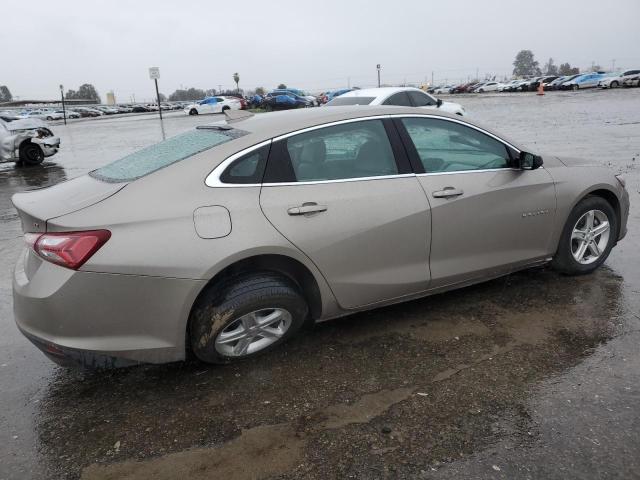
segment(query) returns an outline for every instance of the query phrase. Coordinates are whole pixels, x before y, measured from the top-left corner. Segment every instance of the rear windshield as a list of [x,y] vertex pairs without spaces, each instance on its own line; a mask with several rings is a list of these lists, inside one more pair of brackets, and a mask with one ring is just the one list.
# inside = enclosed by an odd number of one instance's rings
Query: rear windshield
[[209,149],[213,147],[248,134],[244,131],[227,127],[211,128],[199,127],[128,155],[99,169],[93,171],[89,174],[98,179],[109,182],[126,182],[135,180],[163,168]]
[[368,105],[373,101],[375,97],[366,97],[355,96],[351,97],[336,97],[326,104],[329,106],[335,106],[358,105]]

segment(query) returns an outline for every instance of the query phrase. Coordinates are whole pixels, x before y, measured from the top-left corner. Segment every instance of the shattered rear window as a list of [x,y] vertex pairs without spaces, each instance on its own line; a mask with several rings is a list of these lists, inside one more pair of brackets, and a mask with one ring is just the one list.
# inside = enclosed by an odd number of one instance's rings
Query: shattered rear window
[[89,173],[92,177],[109,182],[126,182],[138,179],[156,171],[219,145],[248,134],[248,132],[232,128],[226,125],[219,126],[203,126],[171,138],[128,155]]

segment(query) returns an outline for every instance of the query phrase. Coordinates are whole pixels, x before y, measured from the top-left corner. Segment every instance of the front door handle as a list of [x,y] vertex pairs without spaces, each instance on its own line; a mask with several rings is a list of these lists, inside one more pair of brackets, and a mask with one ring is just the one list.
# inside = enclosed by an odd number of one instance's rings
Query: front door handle
[[464,191],[463,190],[452,187],[448,186],[450,187],[446,187],[442,190],[433,192],[433,197],[438,198],[448,198],[463,195]]
[[306,202],[299,206],[289,208],[287,211],[288,214],[294,216],[299,215],[303,215],[324,212],[328,209],[326,205],[319,205],[313,202]]

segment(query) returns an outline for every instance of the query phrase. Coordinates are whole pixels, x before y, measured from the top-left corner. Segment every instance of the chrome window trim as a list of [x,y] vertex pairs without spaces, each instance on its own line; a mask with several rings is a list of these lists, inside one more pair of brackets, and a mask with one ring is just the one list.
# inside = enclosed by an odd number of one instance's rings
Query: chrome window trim
[[205,185],[212,187],[250,187],[261,186],[261,183],[250,184],[230,183],[225,183],[220,180],[220,177],[229,165],[239,158],[249,153],[272,143],[272,138],[244,149],[228,157],[211,171],[205,180]]
[[387,175],[328,180],[324,180],[297,182],[257,183],[246,184],[234,183],[225,183],[220,180],[220,176],[229,165],[239,158],[253,151],[277,141],[301,134],[327,127],[369,120],[380,120],[390,118],[432,118],[457,123],[476,130],[492,138],[513,149],[519,154],[521,150],[497,136],[479,127],[457,119],[437,115],[416,113],[417,114],[389,114],[340,120],[316,125],[284,134],[246,148],[228,157],[211,171],[205,180],[205,184],[210,187],[217,187],[230,188],[245,187],[311,185],[320,184],[378,180],[394,178],[406,178],[414,176],[420,177],[425,176],[459,174],[502,171],[521,171],[521,169],[510,167],[489,169],[466,170],[446,172],[434,172]]
[[262,183],[262,186],[267,187],[287,186],[308,185],[325,184],[342,183],[362,181],[368,181],[388,179],[405,178],[414,177],[417,175],[413,173],[409,173],[407,174],[385,175],[378,176],[362,177],[328,180],[321,180],[297,182]]

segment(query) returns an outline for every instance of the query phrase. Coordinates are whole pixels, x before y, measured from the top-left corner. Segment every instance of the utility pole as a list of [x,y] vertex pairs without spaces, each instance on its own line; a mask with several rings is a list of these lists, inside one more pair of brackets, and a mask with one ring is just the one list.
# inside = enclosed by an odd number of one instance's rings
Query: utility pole
[[612,69],[610,70],[615,71],[615,65],[616,59],[612,59]]
[[63,112],[64,122],[65,126],[67,123],[66,112],[64,96],[64,89],[62,84],[59,85],[59,86],[61,93],[62,106]]
[[475,79],[478,80],[479,80],[479,69],[477,66],[476,71],[476,75]]
[[431,86],[434,86],[434,72],[432,69],[431,76]]
[[378,87],[382,86],[381,85],[381,80],[380,76],[381,66],[380,64],[377,64],[376,68],[377,68],[378,83]]

